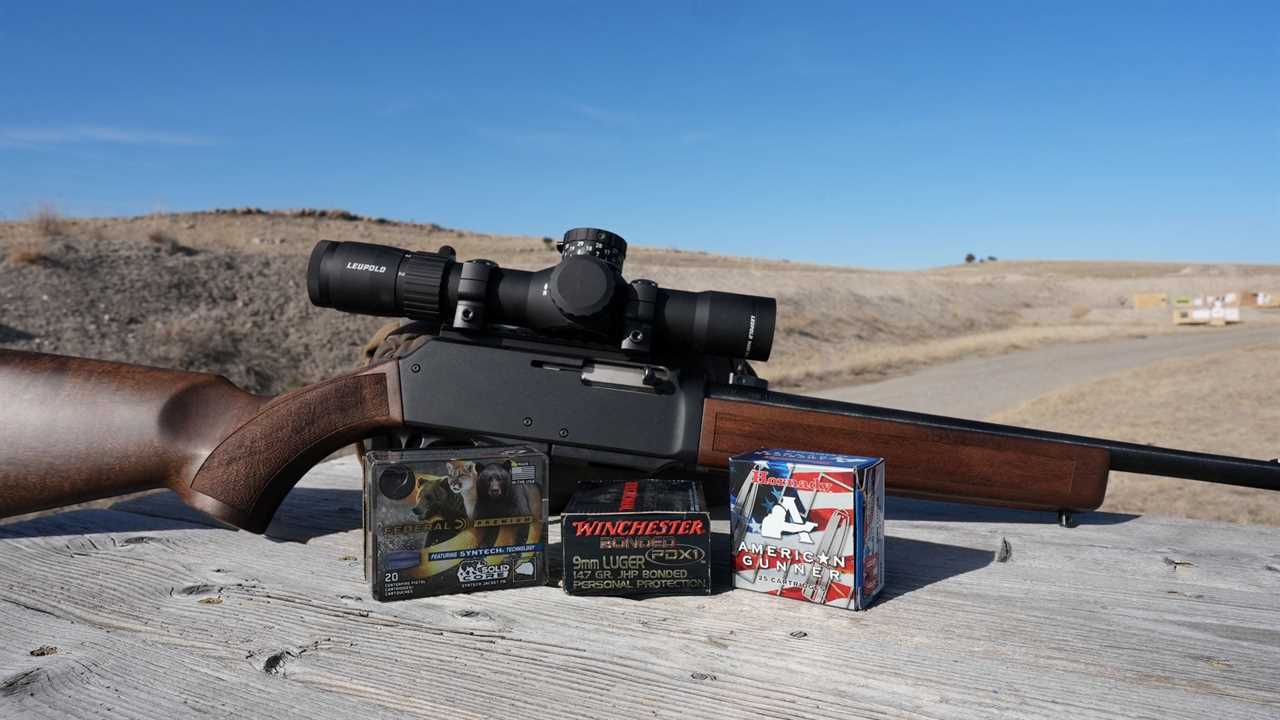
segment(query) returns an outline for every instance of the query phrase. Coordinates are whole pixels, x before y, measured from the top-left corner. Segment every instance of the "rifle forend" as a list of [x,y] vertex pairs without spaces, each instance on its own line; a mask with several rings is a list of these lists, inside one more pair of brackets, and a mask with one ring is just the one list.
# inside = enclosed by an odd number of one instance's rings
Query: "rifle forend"
[[726,458],[770,443],[780,447],[884,457],[887,464],[886,490],[902,496],[1053,511],[1097,509],[1105,494],[1110,463],[1106,449],[920,423],[897,422],[875,417],[861,417],[839,412],[821,412],[800,403],[783,401],[786,396],[771,392],[773,403],[735,399],[708,399],[703,417],[700,463],[721,466]]

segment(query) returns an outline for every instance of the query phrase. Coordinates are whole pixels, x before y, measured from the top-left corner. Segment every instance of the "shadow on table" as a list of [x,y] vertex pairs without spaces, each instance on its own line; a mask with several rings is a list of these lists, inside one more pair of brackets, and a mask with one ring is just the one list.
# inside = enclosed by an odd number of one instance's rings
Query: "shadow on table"
[[[890,497],[886,499],[885,517],[889,520],[928,520],[966,522],[996,522],[1042,524],[1058,524],[1057,513],[1045,511],[1022,510],[957,503]],[[1141,516],[1132,514],[1093,511],[1073,514],[1073,521],[1079,525],[1112,525],[1125,523]]]
[[995,553],[992,551],[892,536],[885,536],[885,584],[874,605],[880,605],[940,581],[986,567],[995,561]]
[[[985,567],[995,560],[995,552],[965,547],[890,536],[885,539],[885,556],[888,567],[886,583],[877,604],[919,589],[936,582]],[[712,565],[713,583],[713,595],[733,589],[732,556],[731,539],[728,533],[714,533],[712,539],[712,550],[716,560]]]
[[[73,534],[173,530],[200,528],[231,531],[235,529],[185,505],[172,492],[160,492],[131,498],[100,507],[73,509],[0,525],[0,536],[34,537]],[[265,534],[268,539],[279,542],[306,542],[313,538],[362,528],[362,497],[360,491],[352,489],[294,488],[286,497]]]
[[23,330],[0,323],[0,344],[23,342],[35,339],[36,336]]
[[[887,569],[885,586],[875,604],[879,605],[938,582],[983,568],[995,562],[995,551],[886,535],[885,554]],[[1057,516],[1051,513],[894,498],[888,503],[887,518],[897,520],[926,520],[1010,522],[1056,524]],[[712,595],[733,590],[732,560],[734,553],[729,532],[713,532],[711,539],[712,565]],[[1138,517],[1133,515],[1094,512],[1078,515],[1081,524],[1116,524]],[[557,542],[547,547],[550,580],[553,585],[562,579],[562,546]],[[713,520],[728,520],[728,508],[722,505],[711,507]]]
[[71,535],[86,535],[100,533],[122,533],[190,529],[200,527],[212,529],[207,518],[198,524],[169,517],[158,517],[117,511],[111,508],[95,508],[69,509],[63,512],[9,522],[0,523],[0,538],[52,537]]
[[305,543],[313,538],[363,528],[363,495],[359,489],[341,489],[296,487],[286,497],[266,532],[268,538],[276,541]]

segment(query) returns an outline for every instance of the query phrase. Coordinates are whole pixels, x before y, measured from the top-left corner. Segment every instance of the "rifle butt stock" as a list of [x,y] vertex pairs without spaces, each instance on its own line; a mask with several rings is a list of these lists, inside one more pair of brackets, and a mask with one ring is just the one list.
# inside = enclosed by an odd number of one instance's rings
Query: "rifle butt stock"
[[787,405],[785,398],[801,403],[810,400],[768,392],[774,403],[711,398],[705,402],[699,450],[699,465],[725,468],[728,456],[765,447],[775,447],[882,457],[886,460],[886,492],[899,496],[1049,511],[1085,511],[1098,508],[1105,494],[1111,457],[1105,449],[873,417]]
[[325,456],[366,435],[401,424],[399,377],[396,363],[384,363],[272,398],[246,393],[219,376],[20,351],[0,350],[0,388],[5,388],[0,423],[0,518],[153,488],[170,488],[186,503],[232,525],[262,533],[285,495],[308,469]]

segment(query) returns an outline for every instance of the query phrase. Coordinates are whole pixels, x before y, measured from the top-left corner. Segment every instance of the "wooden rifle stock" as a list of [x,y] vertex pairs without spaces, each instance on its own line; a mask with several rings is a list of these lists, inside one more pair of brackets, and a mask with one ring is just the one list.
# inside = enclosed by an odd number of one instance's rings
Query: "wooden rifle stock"
[[980,432],[761,403],[712,398],[704,406],[699,464],[724,468],[728,456],[765,447],[790,448],[881,457],[886,459],[886,490],[894,495],[1031,509],[1084,511],[1098,508],[1104,498],[1110,464],[1109,453],[1103,449]]
[[20,351],[0,350],[0,386],[5,392],[0,409],[0,518],[157,487],[173,489],[186,503],[234,526],[263,533],[281,500],[303,474],[325,456],[373,432],[401,424],[401,407],[398,368],[394,362],[382,363],[273,398],[251,395],[219,376]]

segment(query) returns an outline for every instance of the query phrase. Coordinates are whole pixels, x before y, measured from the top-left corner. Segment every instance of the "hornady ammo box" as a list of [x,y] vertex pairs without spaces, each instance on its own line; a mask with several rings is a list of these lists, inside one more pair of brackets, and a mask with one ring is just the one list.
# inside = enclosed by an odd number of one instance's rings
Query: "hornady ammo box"
[[548,461],[544,454],[526,446],[435,450],[382,451],[366,453],[365,532],[365,566],[374,599],[386,601],[469,591],[545,585],[546,579]]
[[562,515],[562,542],[564,553],[564,590],[576,595],[650,595],[705,594],[710,592],[710,519],[700,482],[686,479],[643,479],[623,481],[581,481]]
[[734,588],[753,590],[787,598],[852,609],[865,609],[881,588],[884,569],[884,538],[883,525],[885,465],[883,459],[788,450],[760,450],[730,458],[731,526]]

